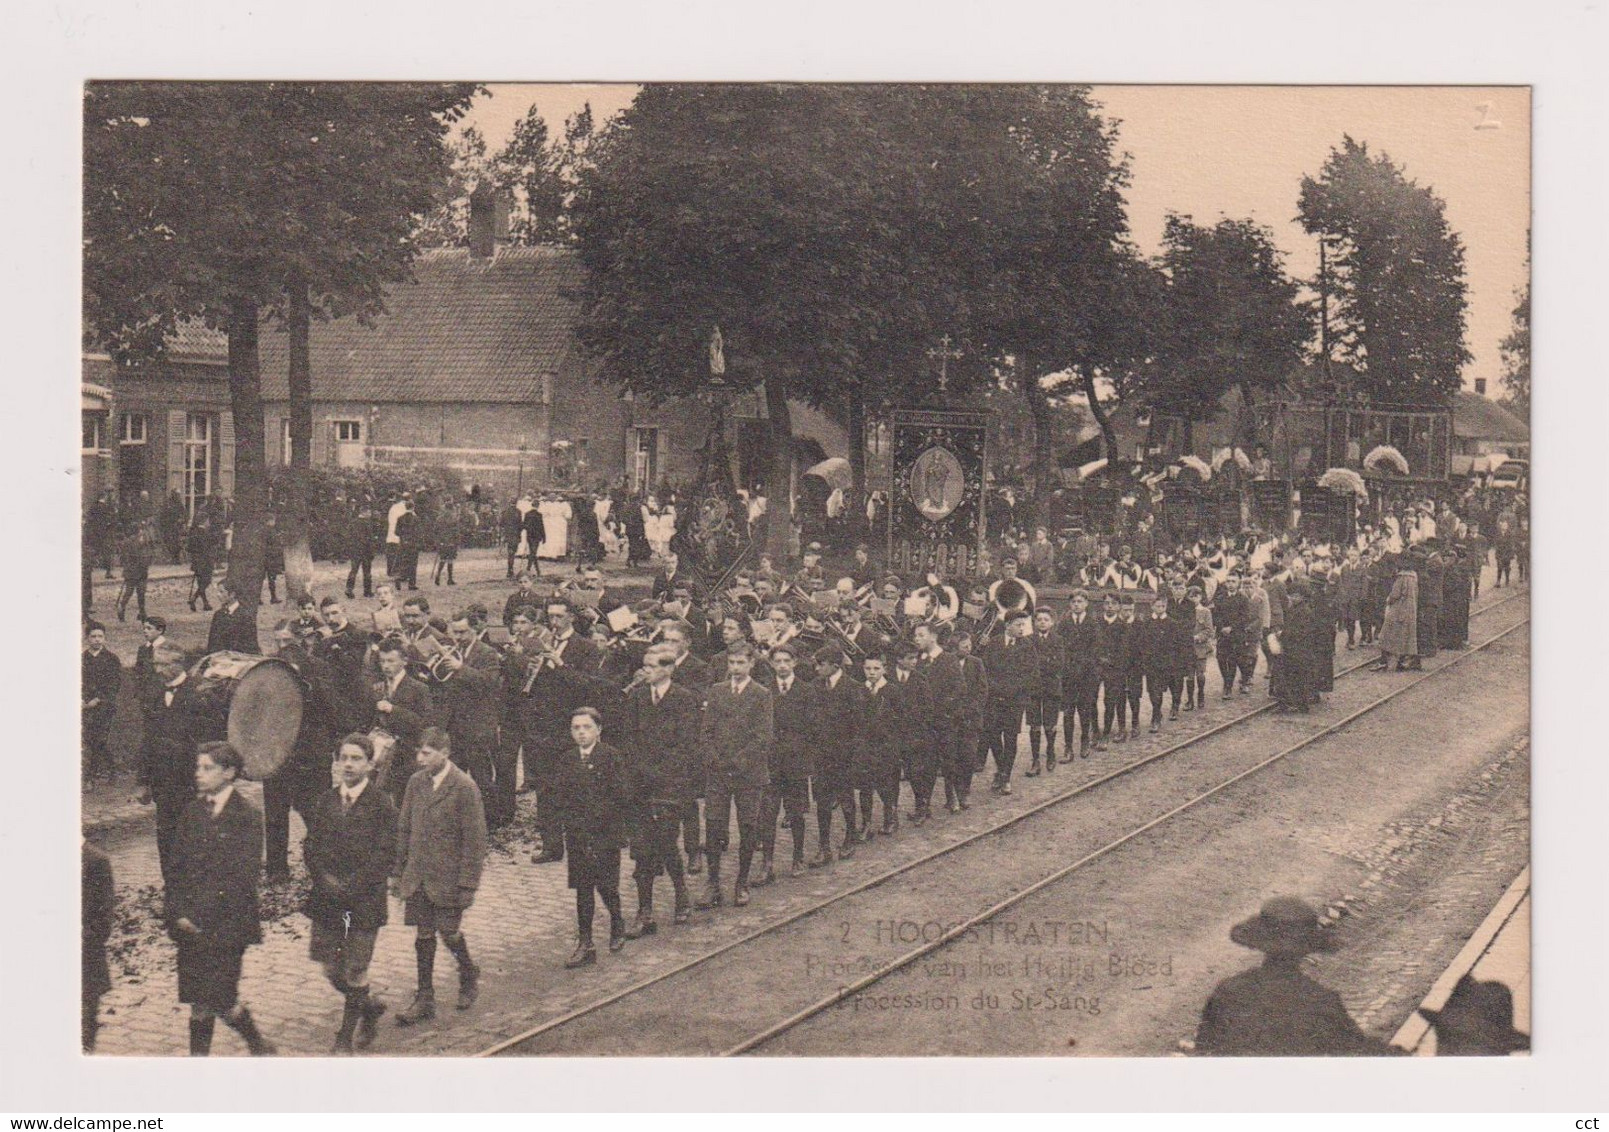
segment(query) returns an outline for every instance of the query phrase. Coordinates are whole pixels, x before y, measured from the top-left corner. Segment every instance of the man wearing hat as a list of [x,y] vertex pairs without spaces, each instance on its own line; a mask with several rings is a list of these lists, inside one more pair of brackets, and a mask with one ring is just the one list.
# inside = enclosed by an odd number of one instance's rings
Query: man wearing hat
[[1441,1009],[1419,1008],[1416,1012],[1427,1020],[1435,1031],[1437,1056],[1503,1056],[1530,1049],[1530,1037],[1513,1026],[1514,1008],[1512,992],[1507,986],[1495,981],[1479,981],[1466,972],[1459,980]]
[[1234,926],[1229,934],[1233,943],[1265,953],[1262,965],[1224,980],[1213,991],[1204,1008],[1195,1041],[1195,1053],[1207,1056],[1381,1056],[1393,1052],[1389,1046],[1364,1034],[1348,1014],[1338,994],[1307,976],[1301,968],[1306,955],[1335,950],[1335,939],[1320,926],[1316,912],[1300,898],[1285,896],[1268,900],[1257,915]]

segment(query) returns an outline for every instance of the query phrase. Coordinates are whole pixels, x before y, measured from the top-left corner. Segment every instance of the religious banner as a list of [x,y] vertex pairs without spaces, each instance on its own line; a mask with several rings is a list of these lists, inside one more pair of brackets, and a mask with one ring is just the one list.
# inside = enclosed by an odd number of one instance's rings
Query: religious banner
[[1291,485],[1287,479],[1254,480],[1249,484],[1252,506],[1252,522],[1256,527],[1265,531],[1276,532],[1284,530],[1289,522]]
[[986,439],[989,415],[981,412],[898,410],[893,415],[892,440],[893,491],[888,514],[888,563],[892,570],[910,579],[934,570],[951,579],[977,576],[985,536],[984,491],[987,469]]

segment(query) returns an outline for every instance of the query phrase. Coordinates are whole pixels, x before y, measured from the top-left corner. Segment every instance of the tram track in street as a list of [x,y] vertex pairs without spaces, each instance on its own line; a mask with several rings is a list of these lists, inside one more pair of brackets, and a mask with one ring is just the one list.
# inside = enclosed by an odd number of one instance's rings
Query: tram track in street
[[[732,963],[765,947],[785,954],[807,926],[818,930],[828,917],[843,930],[842,947],[853,950],[854,907],[900,883],[901,895],[920,907],[920,892],[931,873],[964,868],[956,856],[970,850],[997,848],[987,860],[1011,859],[1007,840],[1030,841],[1036,836],[1062,837],[1060,826],[1043,833],[1044,818],[1073,801],[1100,791],[1129,790],[1133,781],[1172,762],[1179,753],[1209,746],[1269,717],[1275,705],[1266,702],[1172,744],[1035,802],[1027,809],[886,870],[591,1002],[541,1023],[480,1052],[482,1056],[534,1055],[562,1052],[591,1052],[582,1031],[610,1033],[607,1044],[630,1046],[643,1021],[658,1017],[648,998],[698,997],[700,991],[687,976],[701,968]],[[693,1052],[736,1055],[755,1051],[781,1035],[994,920],[1018,903],[1223,791],[1323,739],[1513,634],[1530,622],[1528,610],[1519,621],[1405,681],[1395,682],[1391,690],[1256,761],[1189,789],[1187,795],[1163,811],[1071,852],[1071,863],[1013,886],[1007,877],[997,877],[995,887],[1006,886],[1008,894],[959,919],[942,922],[942,931],[923,936],[919,945],[873,961],[858,956],[851,968],[857,977],[839,980],[832,991],[799,1005],[787,1017],[757,1028],[750,1023],[740,1040],[707,1040],[716,1034],[689,1035]],[[1479,607],[1473,617],[1479,622],[1530,594],[1525,590]],[[740,1019],[722,1020],[718,1010],[692,1030],[744,1029]],[[1371,656],[1336,672],[1338,680],[1363,670],[1374,662]],[[683,1052],[665,1049],[661,1034],[654,1048],[609,1050],[603,1052]],[[1320,722],[1310,717],[1286,716],[1281,722]],[[1094,811],[1080,810],[1065,817],[1088,816]],[[712,978],[706,990],[713,993],[720,979]],[[683,985],[673,994],[669,989],[678,980]],[[609,1024],[617,1014],[625,1021]]]

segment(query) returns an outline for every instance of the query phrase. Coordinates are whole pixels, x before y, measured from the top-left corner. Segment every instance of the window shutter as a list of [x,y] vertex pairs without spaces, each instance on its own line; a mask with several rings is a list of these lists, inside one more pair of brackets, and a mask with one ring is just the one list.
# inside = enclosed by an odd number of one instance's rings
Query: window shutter
[[186,413],[181,410],[170,410],[167,414],[167,481],[169,491],[176,491],[183,495],[184,489],[184,443],[186,424]]
[[236,439],[232,412],[224,411],[219,414],[218,469],[218,489],[223,495],[233,498],[235,493]]

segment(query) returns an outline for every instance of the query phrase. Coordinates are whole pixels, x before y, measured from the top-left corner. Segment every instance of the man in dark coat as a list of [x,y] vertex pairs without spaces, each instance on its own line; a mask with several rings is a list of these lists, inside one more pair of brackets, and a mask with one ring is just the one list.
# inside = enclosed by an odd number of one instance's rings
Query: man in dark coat
[[653,884],[660,871],[668,872],[675,892],[674,923],[683,924],[691,917],[682,858],[676,842],[689,801],[696,817],[701,696],[673,682],[676,661],[673,647],[658,643],[647,651],[637,685],[627,694],[621,716],[620,734],[634,791],[635,827],[630,840],[638,902],[637,918],[626,934],[630,940],[658,932],[653,910]]
[[104,569],[107,580],[113,579],[113,557],[117,534],[117,513],[109,492],[102,492],[90,506],[85,517],[86,537],[91,550],[93,565]]
[[462,915],[472,904],[480,884],[486,849],[486,824],[480,793],[471,777],[451,763],[451,740],[444,728],[430,726],[422,733],[415,761],[418,768],[408,782],[398,819],[397,854],[391,873],[397,878],[395,893],[405,904],[405,923],[416,928],[417,991],[413,1002],[397,1016],[399,1025],[413,1025],[436,1016],[433,973],[438,936],[457,960],[459,975],[458,1010],[468,1010],[477,999],[480,968],[472,960],[462,926]]
[[814,657],[817,676],[816,692],[819,711],[814,786],[816,801],[818,852],[809,864],[819,868],[832,862],[832,814],[835,807],[843,814],[844,834],[837,855],[846,860],[854,855],[856,842],[864,839],[857,828],[856,761],[859,748],[863,741],[867,694],[866,689],[846,672],[846,658],[840,648],[828,644],[817,651]]
[[116,774],[110,743],[110,736],[117,710],[117,700],[123,677],[123,667],[117,655],[107,647],[105,626],[95,620],[86,623],[85,648],[81,655],[82,700],[81,715],[83,744],[87,759],[84,775],[86,783],[97,776],[103,776],[109,780]]
[[898,830],[898,801],[901,777],[901,737],[903,733],[901,688],[888,675],[886,658],[881,654],[871,654],[862,663],[866,693],[861,741],[855,755],[853,776],[859,797],[860,825],[866,840],[875,835],[872,820],[874,797],[882,801],[881,833],[888,837]]
[[622,911],[619,890],[620,852],[626,841],[625,815],[632,800],[632,788],[624,754],[600,741],[601,717],[595,707],[576,708],[571,720],[572,744],[556,761],[552,792],[565,836],[569,887],[575,890],[578,931],[577,947],[564,966],[572,969],[596,963],[593,930],[596,900],[601,899],[610,917],[610,951],[617,952],[624,947],[627,926]]
[[523,527],[523,518],[516,502],[511,501],[502,511],[499,518],[499,537],[506,551],[507,569],[507,577],[511,578],[515,576],[514,562],[517,556]]
[[[1030,701],[1038,689],[1038,657],[1031,640],[1032,618],[1025,610],[1006,615],[1000,633],[985,646],[982,659],[988,678],[988,703],[984,725],[987,747],[994,760],[995,768],[991,789],[994,793],[1008,794],[1018,739]],[[1052,657],[1053,670],[1059,670],[1059,659]],[[1053,711],[1060,704],[1057,696],[1051,700]]]
[[360,570],[363,578],[363,596],[368,597],[373,595],[372,572],[373,560],[383,547],[385,538],[384,517],[378,513],[372,497],[364,496],[354,507],[344,530],[346,554],[350,564],[345,586],[347,598],[354,598],[356,583]]
[[82,973],[81,980],[81,1039],[84,1053],[93,1052],[99,1028],[99,1000],[112,986],[105,952],[115,915],[116,895],[110,858],[95,846],[84,840],[81,849],[82,911],[81,926]]
[[741,907],[749,902],[748,882],[753,854],[757,843],[760,803],[770,780],[771,750],[774,742],[773,695],[752,677],[755,657],[753,646],[741,641],[729,647],[726,657],[727,678],[709,687],[701,734],[704,779],[707,799],[704,842],[709,873],[707,889],[695,903],[700,908],[718,906],[724,901],[720,886],[721,859],[729,844],[731,814],[735,808],[739,833],[739,865],[734,891],[734,903]]
[[545,523],[539,507],[534,502],[522,517],[522,525],[527,551],[527,562],[529,570],[540,576],[540,570],[538,553],[542,543],[546,540]]
[[393,800],[374,782],[375,748],[367,735],[351,734],[341,740],[335,762],[338,784],[322,793],[311,812],[304,852],[312,887],[305,909],[312,926],[310,957],[320,963],[331,986],[344,996],[344,1012],[332,1052],[347,1055],[372,1044],[378,1019],[387,1007],[369,993],[369,969],[378,931],[388,920],[386,881],[395,854],[398,814]]
[[193,762],[196,793],[179,819],[173,852],[174,874],[167,887],[164,912],[177,947],[179,1001],[191,1005],[190,1052],[195,1057],[209,1054],[215,1021],[219,1016],[244,1039],[252,1056],[272,1055],[276,1050],[260,1033],[248,1008],[238,999],[238,987],[245,948],[262,941],[258,887],[261,870],[262,823],[260,815],[234,788],[243,763],[239,752],[227,742],[202,743]]
[[1256,642],[1260,634],[1260,620],[1246,595],[1241,592],[1241,578],[1233,573],[1223,580],[1212,602],[1212,615],[1217,634],[1217,662],[1223,682],[1223,697],[1226,701],[1233,696],[1237,673],[1240,677],[1243,691],[1248,688],[1255,659]]
[[221,539],[216,531],[208,514],[199,510],[187,536],[187,550],[190,560],[193,577],[192,588],[188,598],[189,607],[193,612],[199,599],[204,610],[211,611],[209,591],[222,546]]
[[1116,742],[1125,742],[1126,673],[1128,669],[1132,619],[1126,622],[1121,615],[1122,603],[1117,593],[1107,593],[1102,614],[1097,624],[1096,663],[1100,675],[1103,717],[1100,737],[1096,744],[1097,750],[1103,750],[1113,737],[1113,723],[1117,724]]
[[775,740],[770,749],[769,783],[763,797],[758,822],[758,837],[762,860],[761,872],[754,883],[760,887],[775,880],[773,867],[778,816],[782,814],[792,834],[792,876],[805,873],[805,816],[818,739],[819,705],[815,687],[798,672],[797,646],[790,642],[774,647],[768,657],[776,679],[773,691],[773,724]]
[[960,715],[960,730],[949,750],[949,759],[944,768],[947,806],[952,813],[968,807],[972,777],[986,764],[988,747],[984,732],[989,699],[989,680],[985,663],[974,652],[974,636],[970,632],[956,631],[950,639],[961,675],[963,690]]
[[1436,656],[1439,651],[1441,608],[1443,597],[1444,561],[1440,552],[1439,540],[1431,539],[1417,548],[1417,572],[1419,577],[1418,610],[1418,657],[1410,664],[1410,668],[1418,668],[1422,659]]
[[399,590],[405,586],[412,591],[417,591],[418,560],[426,538],[425,526],[412,497],[404,495],[404,509],[397,519],[395,528],[397,537],[396,570],[397,585]]
[[[1059,644],[1060,682],[1066,739],[1066,761],[1072,757],[1072,738],[1075,716],[1079,727],[1078,756],[1087,758],[1093,739],[1098,739],[1101,731],[1097,708],[1101,677],[1099,662],[1101,631],[1098,620],[1089,608],[1089,594],[1080,588],[1070,595],[1068,614],[1055,632]],[[1040,611],[1035,612],[1036,626],[1040,621]]]
[[138,799],[155,804],[155,826],[160,868],[166,884],[173,879],[176,835],[180,817],[195,794],[195,761],[197,747],[209,731],[207,709],[189,683],[184,657],[177,648],[165,643],[155,649],[152,664],[159,686],[149,710],[143,744]]
[[1447,563],[1443,578],[1440,632],[1440,644],[1444,649],[1465,649],[1468,644],[1470,611],[1476,568],[1464,548],[1455,546]]
[[[1171,617],[1168,603],[1159,596],[1153,600],[1145,618],[1135,622],[1131,644],[1131,675],[1136,682],[1143,681],[1151,706],[1150,734],[1160,731],[1164,690],[1172,692],[1172,718],[1177,718],[1182,680],[1183,658],[1190,645],[1188,636],[1182,648],[1179,639],[1180,625],[1193,626],[1193,610]],[[1137,730],[1139,721],[1136,707],[1135,724]]]
[[[923,623],[913,629],[914,646],[919,657],[906,686],[905,719],[913,737],[907,771],[913,794],[912,825],[921,826],[931,817],[931,800],[939,771],[949,764],[948,753],[952,751],[961,733],[961,717],[964,686],[959,663],[940,646],[935,626]],[[957,793],[963,793],[970,788],[970,776],[961,776],[958,769]],[[971,765],[970,755],[965,763],[968,770]]]
[[1339,995],[1308,977],[1301,968],[1306,954],[1334,950],[1334,939],[1319,925],[1317,915],[1306,903],[1295,897],[1277,897],[1266,902],[1258,915],[1235,926],[1229,934],[1233,942],[1265,953],[1264,964],[1220,982],[1206,1003],[1195,1040],[1195,1053],[1206,1056],[1380,1056],[1393,1052],[1383,1043],[1366,1037],[1348,1014]]
[[211,620],[206,648],[207,653],[227,650],[253,655],[262,655],[258,637],[255,614],[245,608],[235,587],[236,583],[226,579],[220,586],[223,594],[223,601]]
[[184,539],[188,518],[183,500],[177,491],[171,491],[164,501],[160,511],[158,521],[164,551],[168,561],[177,563],[182,560],[184,548]]

